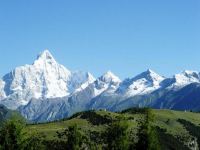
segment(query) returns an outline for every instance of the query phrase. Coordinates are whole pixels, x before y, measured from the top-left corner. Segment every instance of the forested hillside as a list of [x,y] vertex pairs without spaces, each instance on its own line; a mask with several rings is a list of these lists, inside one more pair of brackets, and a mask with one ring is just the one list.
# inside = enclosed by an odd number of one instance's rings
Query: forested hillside
[[133,108],[117,113],[109,112],[104,110],[96,111],[89,111],[77,113],[70,118],[48,123],[38,124],[27,124],[22,121],[11,120],[7,121],[1,129],[1,136],[0,141],[1,149],[45,149],[51,150],[59,149],[57,150],[67,149],[71,150],[82,149],[102,149],[106,150],[115,149],[113,150],[149,149],[153,150],[174,149],[182,150],[187,149],[198,149],[200,142],[200,114],[198,113],[164,110],[154,110],[146,108],[143,109]]

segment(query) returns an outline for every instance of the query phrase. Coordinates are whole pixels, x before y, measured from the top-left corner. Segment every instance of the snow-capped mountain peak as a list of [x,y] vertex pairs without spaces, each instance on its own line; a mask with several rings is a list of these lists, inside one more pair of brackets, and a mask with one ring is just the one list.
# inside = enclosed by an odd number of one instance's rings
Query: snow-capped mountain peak
[[66,68],[62,65],[57,62],[49,51],[50,50],[45,50],[39,54],[37,58],[34,62],[32,66],[33,67],[40,72],[43,72],[43,74],[48,76],[51,75],[49,76],[53,75],[51,76],[57,76],[57,78],[63,78],[65,81],[68,80],[72,73],[71,72],[71,71]]
[[118,87],[121,81],[119,78],[120,77],[118,77],[110,71],[109,71],[105,73],[97,79],[96,79],[94,83],[90,84],[87,89],[92,89],[92,92],[90,92],[92,96],[93,97],[97,96],[104,92],[109,91],[115,91]]
[[51,60],[55,60],[53,56],[52,55],[49,50],[45,50],[39,54],[37,58],[39,59],[43,59],[43,60],[47,59]]
[[76,83],[75,87],[76,85],[77,87],[77,83],[80,83],[77,88],[74,88],[77,90],[73,91],[76,93],[79,92],[83,90],[96,80],[95,78],[91,73],[87,72],[75,71],[77,72],[73,72],[72,74],[72,78],[71,83],[73,83],[71,84]]
[[152,70],[150,69],[148,69],[148,70],[138,75],[131,80],[135,81],[139,79],[145,79],[153,83],[154,84],[159,84],[162,80],[166,79],[162,76],[161,76]]
[[68,96],[72,93],[78,88],[84,84],[86,86],[93,81],[92,75],[84,72],[82,73],[79,72],[75,73],[67,69],[63,66],[56,62],[54,58],[48,50],[46,50],[39,54],[37,58],[32,65],[27,65],[15,68],[14,70],[7,74],[3,78],[3,83],[5,83],[1,89],[3,89],[6,95],[7,100],[4,98],[5,105],[10,108],[14,109],[21,105],[25,105],[33,98],[37,99],[44,98],[42,99],[51,98],[55,98]]
[[44,68],[48,65],[54,67],[59,66],[59,65],[56,61],[52,55],[49,51],[50,50],[44,50],[44,51],[40,53],[37,57],[38,58],[34,61],[33,65],[40,68]]
[[200,78],[199,72],[196,71],[186,70],[181,73],[183,74],[189,78],[192,78],[190,77],[198,79]]
[[118,77],[113,73],[110,71],[108,71],[102,75],[99,79],[100,80],[107,83],[111,82],[114,83],[119,83],[122,81],[118,78],[120,77]]
[[165,78],[159,75],[153,71],[149,69],[148,70],[136,76],[131,79],[127,79],[122,82],[119,87],[118,92],[126,95],[127,96],[132,96],[149,93],[160,88],[160,84]]
[[186,70],[178,74],[174,75],[175,82],[174,84],[175,86],[179,86],[181,87],[194,82],[200,82],[200,77],[198,72],[196,71],[192,71]]

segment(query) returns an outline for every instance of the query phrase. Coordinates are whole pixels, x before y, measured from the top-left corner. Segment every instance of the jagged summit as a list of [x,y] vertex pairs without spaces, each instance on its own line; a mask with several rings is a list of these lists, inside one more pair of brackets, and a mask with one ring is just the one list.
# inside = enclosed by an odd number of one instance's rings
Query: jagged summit
[[118,77],[113,73],[110,71],[108,71],[102,75],[99,79],[102,81],[107,82],[113,82],[118,83],[122,81],[118,78],[120,77]]
[[144,72],[150,73],[154,73],[156,72],[151,69],[148,69]]
[[190,83],[196,82],[200,82],[200,76],[198,72],[196,71],[185,70],[181,72],[182,73],[176,74],[174,75],[172,79],[174,79],[175,83],[173,85],[180,87],[184,86]]
[[128,96],[132,96],[136,95],[145,94],[149,93],[159,88],[160,88],[160,84],[165,78],[156,73],[150,69],[148,69],[140,74],[130,79],[130,78],[127,79],[122,82],[118,90],[118,92]]
[[198,73],[198,71],[190,70],[185,70],[181,72],[184,73],[191,74],[194,73]]
[[53,65],[57,65],[58,64],[51,53],[50,52],[49,50],[44,50],[44,51],[40,53],[37,57],[38,58],[34,61],[33,65],[40,65],[38,66],[43,65],[46,64],[44,65],[48,64]]
[[147,70],[138,75],[132,79],[133,81],[138,80],[143,78],[149,81],[154,82],[160,82],[165,79],[164,77],[158,74],[154,71],[150,69]]
[[37,58],[34,62],[32,67],[36,68],[34,69],[41,73],[45,76],[50,77],[53,79],[55,76],[56,80],[59,78],[60,78],[66,82],[68,80],[72,73],[69,69],[65,68],[64,66],[60,64],[55,60],[53,56],[50,52],[49,50],[45,50],[39,54]]
[[38,58],[51,59],[53,59],[53,57],[49,50],[45,49],[47,50],[45,50],[38,55]]
[[192,77],[190,76],[197,78],[199,78],[199,72],[190,70],[185,70],[181,73],[184,74],[185,76]]

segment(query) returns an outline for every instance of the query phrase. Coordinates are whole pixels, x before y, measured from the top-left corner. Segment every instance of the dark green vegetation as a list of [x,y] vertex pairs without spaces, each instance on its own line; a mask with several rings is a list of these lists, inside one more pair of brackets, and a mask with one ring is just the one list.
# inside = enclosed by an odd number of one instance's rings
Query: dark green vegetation
[[15,112],[17,111],[12,111],[8,109],[3,105],[0,105],[0,127],[4,121],[10,118],[15,117],[20,117],[19,113]]
[[0,150],[27,150],[45,149],[44,144],[43,146],[42,141],[40,135],[35,133],[36,134],[29,134],[29,133],[25,131],[26,127],[26,125],[23,119],[20,118],[22,117],[17,117],[15,116],[14,118],[10,118],[10,119],[3,123],[2,127],[0,129]]
[[62,119],[64,120],[49,123],[26,125],[23,121],[17,120],[15,118],[5,122],[0,131],[0,150],[11,149],[9,150],[28,149],[44,149],[53,150],[57,149],[60,150],[64,149],[75,150],[83,149],[100,150],[130,150],[134,149],[145,150],[168,150],[175,149],[179,150],[196,149],[200,146],[200,113],[185,112],[166,110],[154,110],[146,108],[142,109],[134,108],[117,113],[109,112],[101,110],[99,111],[89,111],[78,113],[67,119]]
[[[179,119],[178,121],[182,124],[183,124],[183,125],[189,132],[193,137],[197,137],[192,139],[194,140],[192,141],[196,141],[200,147],[200,126],[198,126],[188,121],[183,119]],[[192,142],[191,144],[193,144]]]

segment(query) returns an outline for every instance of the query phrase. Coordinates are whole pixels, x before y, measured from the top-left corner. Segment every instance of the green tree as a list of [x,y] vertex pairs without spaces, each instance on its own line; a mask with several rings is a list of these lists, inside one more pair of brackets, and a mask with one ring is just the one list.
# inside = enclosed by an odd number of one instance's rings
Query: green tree
[[67,141],[66,144],[66,149],[75,150],[77,150],[87,148],[91,146],[92,146],[88,139],[80,130],[77,125],[75,125],[68,127],[64,132],[58,133],[57,133],[59,138],[63,140],[63,139]]
[[25,131],[26,123],[24,119],[22,117],[15,115],[10,119],[4,122],[3,126],[0,129],[0,150],[31,150],[44,149],[44,147],[42,143],[42,141],[39,135],[35,133],[33,134],[29,134]]
[[147,112],[147,133],[148,137],[147,135],[148,145],[148,150],[158,150],[162,149],[160,147],[159,139],[158,138],[158,134],[155,128],[152,123],[153,122],[155,118],[153,117],[155,117],[152,113],[150,109],[148,109]]
[[45,138],[43,137],[37,133],[32,133],[30,134],[26,134],[26,137],[23,142],[23,146],[22,149],[27,150],[44,150],[45,148],[45,146],[43,142],[42,138]]
[[152,123],[154,120],[154,116],[151,111],[151,110],[146,108],[144,113],[145,117],[143,121],[142,119],[139,123],[140,126],[138,132],[137,136],[139,137],[138,141],[134,147],[134,149],[145,150],[160,150],[160,144],[158,139],[158,135],[156,130]]
[[4,123],[0,130],[0,140],[1,150],[21,150],[23,146],[23,138],[24,136],[23,129],[25,125],[25,123],[22,119],[15,116],[9,120],[5,122]]
[[108,147],[107,148],[107,149],[112,150],[127,150],[128,148],[128,138],[127,134],[128,124],[126,121],[120,121],[116,122],[112,124],[111,125],[108,129],[106,134]]

